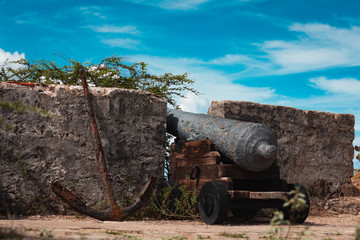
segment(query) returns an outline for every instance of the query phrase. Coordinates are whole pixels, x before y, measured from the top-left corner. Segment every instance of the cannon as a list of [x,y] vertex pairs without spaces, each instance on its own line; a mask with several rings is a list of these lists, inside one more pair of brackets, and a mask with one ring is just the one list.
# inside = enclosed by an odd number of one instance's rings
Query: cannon
[[277,151],[277,143],[275,135],[269,128],[262,124],[234,120],[200,114],[196,114],[172,109],[168,109],[167,114],[167,132],[183,140],[188,141],[204,140],[209,139],[213,140],[218,151],[235,163],[245,170],[253,172],[260,172],[270,167],[273,163],[276,157]]
[[[206,224],[221,224],[227,216],[229,211],[236,217],[253,217],[259,208],[276,208],[282,210],[286,218],[295,223],[301,223],[305,221],[309,212],[310,206],[309,196],[305,188],[299,184],[288,184],[285,180],[280,178],[279,168],[276,164],[277,148],[277,142],[275,134],[266,126],[262,124],[242,121],[186,112],[168,108],[167,115],[167,132],[175,136],[177,140],[172,144],[169,158],[170,164],[169,180],[180,185],[186,185],[189,190],[198,190],[198,204],[200,216]],[[294,212],[288,207],[283,207],[285,199],[291,197],[295,189],[305,196],[306,205]]]

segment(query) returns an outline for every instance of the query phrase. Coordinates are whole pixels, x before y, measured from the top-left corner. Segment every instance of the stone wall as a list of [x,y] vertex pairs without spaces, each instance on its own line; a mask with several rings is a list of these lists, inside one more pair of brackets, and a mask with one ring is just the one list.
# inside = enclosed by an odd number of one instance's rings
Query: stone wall
[[290,183],[301,183],[306,187],[311,197],[317,197],[321,199],[325,199],[331,197],[346,195],[349,191],[350,183],[350,179],[353,174],[353,162],[352,162],[354,151],[352,143],[354,138],[354,116],[350,114],[338,114],[316,111],[306,111],[290,107],[267,105],[249,102],[237,101],[213,101],[208,111],[209,115],[221,117],[265,124],[272,129],[277,136],[278,142],[278,152],[277,163],[280,167],[281,177],[286,179]]
[[[84,104],[83,91],[81,86],[42,85],[28,86],[6,83],[1,83],[0,90],[0,213],[18,213],[23,214],[46,213],[65,213],[69,209],[51,192],[50,185],[54,180],[58,181],[78,195],[91,207],[98,209],[106,208],[106,198],[98,170],[90,133],[89,118]],[[166,101],[152,94],[138,91],[110,88],[94,88],[90,89],[93,96],[94,109],[107,161],[109,176],[114,188],[115,195],[120,202],[126,204],[127,199],[144,185],[150,175],[162,176],[165,152],[164,148],[166,125]]]

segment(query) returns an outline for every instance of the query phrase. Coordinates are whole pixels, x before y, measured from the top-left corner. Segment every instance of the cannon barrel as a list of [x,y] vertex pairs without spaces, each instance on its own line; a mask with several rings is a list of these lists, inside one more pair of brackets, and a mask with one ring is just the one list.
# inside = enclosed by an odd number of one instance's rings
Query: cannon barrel
[[262,124],[234,120],[200,114],[196,114],[172,109],[167,109],[167,132],[185,141],[193,141],[210,139],[214,142],[217,149],[220,153],[233,162],[239,165],[242,169],[253,172],[259,172],[264,170],[271,166],[276,158],[277,150],[277,143],[275,135],[269,128]]

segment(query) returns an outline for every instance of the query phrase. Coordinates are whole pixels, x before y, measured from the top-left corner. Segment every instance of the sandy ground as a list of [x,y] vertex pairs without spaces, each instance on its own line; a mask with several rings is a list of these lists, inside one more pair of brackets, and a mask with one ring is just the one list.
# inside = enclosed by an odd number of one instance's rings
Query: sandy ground
[[[52,216],[44,217],[37,216],[28,218],[13,220],[0,220],[0,227],[1,231],[12,229],[29,237],[28,239],[130,239],[134,240],[157,239],[163,240],[198,239],[261,239],[269,239],[264,237],[270,228],[268,219],[257,218],[250,221],[242,221],[238,219],[229,218],[221,225],[213,225],[209,226],[199,221],[135,221],[113,222],[107,221],[103,222],[88,218],[79,218],[67,216]],[[355,231],[357,226],[360,225],[360,216],[348,215],[324,215],[320,216],[310,216],[304,224],[292,226],[289,232],[292,240],[308,226],[310,235],[307,235],[308,239],[355,239]],[[289,228],[286,226],[280,226],[284,231],[281,235],[285,237]]]

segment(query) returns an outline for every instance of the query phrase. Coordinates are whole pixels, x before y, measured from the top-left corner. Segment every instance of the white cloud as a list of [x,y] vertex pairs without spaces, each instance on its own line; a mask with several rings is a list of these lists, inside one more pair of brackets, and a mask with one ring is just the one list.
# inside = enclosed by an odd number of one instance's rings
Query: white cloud
[[34,24],[38,23],[41,18],[37,12],[27,12],[20,15],[15,16],[14,19],[16,23],[21,24]]
[[128,34],[137,35],[140,33],[137,29],[136,26],[132,26],[128,25],[124,26],[106,25],[97,26],[91,25],[86,27],[89,28],[96,32],[107,33],[121,33]]
[[[6,70],[6,68],[8,68],[17,69],[22,67],[23,65],[15,63],[8,63],[10,62],[19,60],[26,57],[24,53],[20,53],[17,51],[16,51],[13,53],[9,52],[5,52],[4,50],[0,48],[0,66],[4,66]],[[7,70],[4,71],[7,73]],[[11,73],[10,75],[12,75]]]
[[360,65],[360,27],[354,26],[350,28],[339,28],[324,24],[314,23],[303,24],[295,23],[289,26],[289,31],[295,33],[296,40],[271,40],[253,44],[257,49],[257,55],[248,55],[232,53],[209,61],[208,63],[227,66],[228,65],[242,65],[243,70],[237,74],[238,78],[243,77],[289,74],[327,69],[337,67],[351,67]]
[[245,64],[254,61],[249,56],[237,54],[228,54],[223,57],[221,57],[214,59],[209,62],[210,63],[217,65],[228,65],[241,64]]
[[275,97],[275,92],[273,89],[266,87],[249,87],[239,84],[235,84],[231,75],[228,75],[222,72],[211,69],[208,62],[194,58],[176,58],[158,57],[143,55],[128,56],[132,61],[144,61],[150,64],[148,66],[150,72],[157,74],[163,74],[167,72],[170,72],[174,74],[182,74],[186,72],[190,73],[189,78],[194,79],[196,83],[192,86],[201,93],[198,97],[190,93],[184,93],[188,97],[185,99],[179,99],[178,102],[183,110],[194,112],[201,112],[206,113],[211,101],[218,100],[236,100],[253,101],[257,102],[271,99]]
[[355,66],[360,64],[360,27],[342,28],[337,28],[329,25],[316,23],[310,24],[305,24],[295,23],[290,26],[289,30],[301,33],[297,40],[289,41],[278,40],[270,41],[266,41],[262,44],[258,44],[260,50],[267,54],[267,57],[273,65],[272,70],[276,74],[282,74],[324,69],[334,67]]
[[0,63],[5,62],[6,60],[10,61],[14,61],[18,60],[22,58],[25,58],[25,54],[23,53],[19,54],[16,50],[14,53],[6,52],[2,49],[0,47]]
[[287,43],[283,41],[274,41],[263,44],[264,51],[268,54],[270,59],[274,65],[274,67],[279,66],[280,68],[279,73],[284,73],[301,72],[314,70],[337,66],[346,65],[349,61],[347,56],[345,52],[341,50],[317,46],[310,46],[295,44]]
[[203,98],[200,96],[198,96],[191,92],[189,92],[184,96],[187,98],[182,98],[178,100],[178,103],[180,107],[183,111],[192,112],[199,112],[203,109],[205,109],[209,107],[209,103],[207,99]]
[[138,48],[140,45],[140,41],[128,38],[112,38],[110,39],[102,39],[101,42],[112,47],[118,47],[130,49],[138,49]]
[[[2,49],[0,47],[0,65],[4,63],[6,61],[15,61],[19,60],[26,57],[24,53],[19,54],[16,50],[14,53],[6,52]],[[7,62],[7,66],[13,68],[18,68],[22,66],[18,64],[8,64]]]
[[174,10],[174,9],[179,10],[184,10],[197,9],[198,6],[206,2],[211,1],[209,0],[164,0],[159,2],[158,6],[162,8]]
[[303,32],[307,35],[314,40],[319,40],[325,45],[332,46],[337,45],[339,46],[352,48],[352,49],[360,47],[360,28],[356,26],[349,28],[339,28],[333,27],[329,25],[316,23],[310,24],[303,24],[295,23],[289,27],[289,30],[294,31]]
[[356,96],[360,95],[360,81],[356,79],[352,78],[330,79],[325,78],[327,77],[318,77],[316,78],[311,78],[309,81],[314,84],[312,84],[313,87],[324,90],[330,93],[341,94],[352,95],[356,95]]
[[170,10],[188,10],[197,9],[199,5],[210,1],[212,0],[127,0],[129,1],[140,4],[144,4],[158,7]]
[[275,90],[265,87],[261,88],[257,87],[249,87],[239,84],[234,84],[229,80],[220,82],[212,81],[214,82],[206,81],[207,75],[206,73],[202,77],[202,73],[197,73],[196,82],[197,83],[193,86],[203,94],[196,96],[193,94],[186,94],[187,99],[180,99],[179,103],[182,109],[186,111],[197,112],[201,112],[206,113],[211,101],[228,100],[246,101],[261,102],[275,97]]
[[276,101],[271,102],[272,104],[276,104],[297,107],[302,109],[326,111],[331,111],[341,113],[352,113],[360,118],[360,105],[358,104],[360,101],[360,79],[350,78],[329,79],[326,77],[322,76],[320,77],[309,78],[309,86],[318,89],[325,91],[325,93],[317,96],[313,95],[306,98],[297,98],[281,96],[282,98],[279,97]]
[[80,7],[79,9],[83,15],[85,15],[94,16],[99,18],[104,19],[107,17],[105,16],[100,13],[101,11],[101,9],[97,6],[82,6],[84,7]]
[[227,6],[237,6],[257,2],[266,1],[268,0],[229,0],[225,1],[203,0],[125,0],[127,1],[139,4],[144,4],[158,7],[170,10],[191,10],[198,9],[200,5],[205,4],[203,3],[211,2],[210,7],[215,8]]
[[184,58],[178,57],[180,58],[162,57],[158,56],[140,55],[135,55],[130,57],[139,61],[143,61],[150,64],[149,65],[151,72],[158,74],[162,74],[166,72],[170,72],[174,74],[181,74],[185,72],[189,72],[189,73],[193,74],[192,70],[196,69],[204,63],[203,61],[195,58]]

